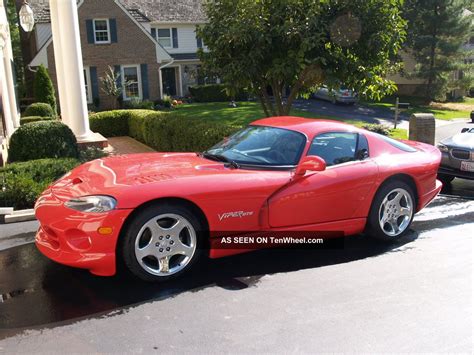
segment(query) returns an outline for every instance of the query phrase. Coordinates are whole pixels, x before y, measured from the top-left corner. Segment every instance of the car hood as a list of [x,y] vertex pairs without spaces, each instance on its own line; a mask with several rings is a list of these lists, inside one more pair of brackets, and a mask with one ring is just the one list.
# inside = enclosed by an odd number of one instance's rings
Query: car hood
[[460,133],[453,136],[443,140],[439,143],[441,143],[447,146],[460,148],[464,148],[472,150],[474,150],[474,133]]
[[[267,174],[254,170],[234,169],[221,162],[212,161],[199,156],[195,153],[146,153],[109,157],[95,160],[81,165],[53,184],[52,189],[57,196],[67,198],[86,195],[101,194],[116,196],[122,195],[124,191],[136,191],[145,185],[159,184],[163,186],[174,187],[172,193],[175,194],[193,186],[202,186],[235,181],[254,180],[260,180],[259,184],[265,184],[264,180],[272,177]],[[278,181],[288,179],[290,172],[279,174]],[[178,187],[176,181],[180,182]],[[181,191],[176,191],[177,187]]]

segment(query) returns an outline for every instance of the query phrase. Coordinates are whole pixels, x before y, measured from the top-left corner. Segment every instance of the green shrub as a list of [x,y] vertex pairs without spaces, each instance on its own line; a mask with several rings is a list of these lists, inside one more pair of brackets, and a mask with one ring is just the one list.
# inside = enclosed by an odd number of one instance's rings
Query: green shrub
[[53,116],[55,116],[57,112],[57,108],[55,92],[53,85],[47,70],[43,65],[40,65],[35,75],[34,82],[34,92],[35,100],[38,102],[46,103],[50,105],[53,111]]
[[36,122],[41,121],[46,121],[54,119],[52,117],[36,116],[29,116],[27,117],[21,117],[20,120],[20,125],[24,125],[24,124]]
[[78,155],[78,149],[76,139],[73,133],[68,126],[58,121],[41,121],[24,125],[18,128],[11,137],[9,147],[9,152],[8,156],[10,162],[23,161],[46,158],[72,157],[76,158]]
[[93,114],[89,116],[90,128],[93,132],[97,132],[107,137],[121,136],[125,136],[129,134],[129,120],[131,116],[141,116],[145,114],[153,113],[155,111],[147,110],[114,110],[110,111],[105,111]]
[[38,102],[32,104],[28,106],[22,116],[23,117],[39,116],[42,117],[55,117],[55,113],[52,108],[50,104],[42,102]]
[[85,162],[93,160],[102,158],[108,156],[108,153],[102,149],[95,147],[87,147],[87,148],[79,150],[79,159],[81,162]]
[[0,191],[0,207],[14,207],[15,209],[32,208],[37,198],[46,188],[46,187],[79,164],[78,159],[66,158],[61,159],[42,159],[10,164],[0,169],[0,181],[2,184]]
[[128,101],[124,101],[123,104],[124,108],[129,109],[141,109],[154,110],[155,103],[154,105],[153,101],[147,100],[142,101],[138,99],[132,99]]
[[362,128],[372,132],[380,134],[385,136],[389,136],[390,132],[390,128],[384,125],[380,124],[366,124],[362,126]]
[[229,101],[230,99],[226,92],[226,86],[223,84],[210,84],[206,85],[200,85],[189,87],[189,90],[192,97],[196,102],[216,102]]
[[178,152],[191,151],[202,151],[209,148],[224,138],[222,137],[229,136],[241,127],[231,126],[218,122],[201,121],[196,119],[180,117],[179,113],[173,112],[157,112],[140,117],[131,116],[130,121],[130,136],[159,151],[174,151]]

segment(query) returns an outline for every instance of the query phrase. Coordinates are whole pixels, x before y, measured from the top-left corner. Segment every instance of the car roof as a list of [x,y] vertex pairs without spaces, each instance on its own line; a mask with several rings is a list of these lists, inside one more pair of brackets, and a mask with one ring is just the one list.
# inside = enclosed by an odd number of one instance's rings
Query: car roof
[[323,119],[313,119],[291,116],[278,116],[261,119],[253,122],[250,124],[252,125],[268,126],[278,128],[283,128],[296,131],[303,133],[309,137],[311,137],[318,133],[332,130],[353,131],[359,131],[355,126],[345,123],[339,121]]

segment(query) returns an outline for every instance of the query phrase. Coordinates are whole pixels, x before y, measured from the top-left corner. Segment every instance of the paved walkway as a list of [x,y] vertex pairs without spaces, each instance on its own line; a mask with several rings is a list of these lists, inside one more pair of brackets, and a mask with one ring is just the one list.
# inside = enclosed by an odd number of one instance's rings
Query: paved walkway
[[131,154],[139,153],[156,152],[152,148],[130,137],[126,136],[120,137],[114,137],[108,138],[108,143],[110,145],[106,149],[107,152],[112,155]]

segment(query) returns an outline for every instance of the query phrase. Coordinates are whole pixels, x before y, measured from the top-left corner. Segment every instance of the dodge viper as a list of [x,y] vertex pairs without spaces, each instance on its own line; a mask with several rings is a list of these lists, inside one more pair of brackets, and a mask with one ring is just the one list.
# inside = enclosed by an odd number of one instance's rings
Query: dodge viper
[[35,213],[41,224],[36,236],[36,245],[43,254],[56,262],[75,267],[84,268],[97,275],[108,276],[116,274],[117,265],[122,265],[137,277],[147,281],[161,281],[176,277],[192,269],[204,257],[217,258],[248,250],[243,249],[214,247],[220,231],[236,235],[251,232],[304,232],[335,231],[347,235],[365,232],[370,236],[389,242],[402,237],[408,230],[415,213],[428,204],[440,191],[442,184],[436,178],[442,154],[435,146],[411,141],[399,141],[336,121],[307,119],[295,117],[273,117],[256,121],[202,153],[150,153],[107,157],[86,163],[76,168],[54,183],[40,196],[35,206]]

